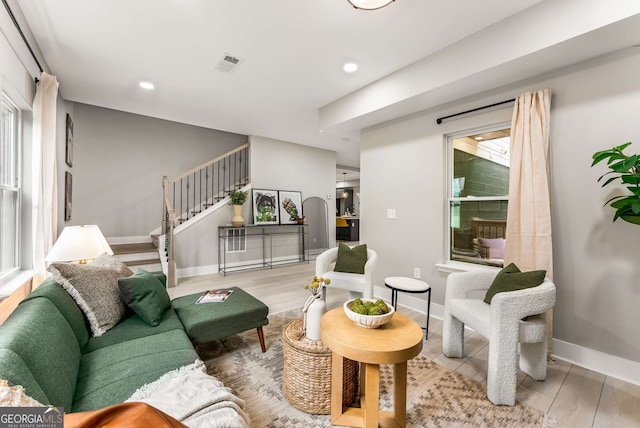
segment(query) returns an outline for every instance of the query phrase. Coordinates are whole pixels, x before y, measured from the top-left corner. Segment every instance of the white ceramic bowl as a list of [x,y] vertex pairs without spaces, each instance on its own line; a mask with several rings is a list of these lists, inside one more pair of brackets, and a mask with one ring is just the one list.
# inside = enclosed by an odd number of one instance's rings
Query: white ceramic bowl
[[[381,315],[364,315],[351,311],[351,305],[355,299],[352,299],[344,303],[343,308],[347,317],[353,321],[359,326],[372,329],[377,328],[387,323],[392,317],[395,311],[392,305],[387,302],[385,302],[389,308],[389,313]],[[360,299],[364,302],[369,301],[374,302],[379,299]]]

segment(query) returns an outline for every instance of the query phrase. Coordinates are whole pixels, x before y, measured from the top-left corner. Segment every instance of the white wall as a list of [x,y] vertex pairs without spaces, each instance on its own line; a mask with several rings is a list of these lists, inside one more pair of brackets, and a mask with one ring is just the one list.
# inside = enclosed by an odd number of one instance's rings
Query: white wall
[[[441,125],[434,123],[437,117],[511,98],[525,91],[550,88],[553,94],[551,124],[554,261],[554,278],[558,291],[554,317],[554,339],[619,357],[634,362],[640,362],[640,279],[640,227],[621,222],[611,223],[613,210],[602,205],[614,192],[601,189],[595,179],[605,171],[603,167],[591,168],[591,155],[596,151],[631,141],[633,152],[640,153],[640,82],[636,76],[640,65],[640,48],[623,51],[447,105],[425,111],[367,129],[362,132],[361,173],[362,239],[378,252],[380,259],[375,285],[382,285],[384,277],[390,275],[412,276],[413,267],[421,267],[423,277],[433,288],[433,302],[442,305],[444,301],[446,274],[438,271],[435,266],[446,259],[444,244],[445,182],[445,134],[510,120],[511,108],[482,112],[447,121]],[[397,220],[386,220],[386,208],[396,208]]]
[[64,186],[64,170],[69,170],[73,174],[72,220],[64,223],[64,192],[59,193],[59,230],[68,225],[87,224],[98,224],[106,237],[148,236],[151,231],[160,226],[161,217],[162,179],[164,175],[171,177],[188,170],[247,142],[247,136],[173,122],[74,102],[70,110],[74,124],[74,144],[73,167],[66,166],[64,159],[64,124],[59,132],[59,173]]
[[254,188],[301,191],[303,201],[310,197],[320,197],[328,203],[329,227],[329,247],[335,246],[335,222],[332,214],[335,209],[335,187],[336,153],[332,151],[315,148],[258,136],[251,136],[251,177]]

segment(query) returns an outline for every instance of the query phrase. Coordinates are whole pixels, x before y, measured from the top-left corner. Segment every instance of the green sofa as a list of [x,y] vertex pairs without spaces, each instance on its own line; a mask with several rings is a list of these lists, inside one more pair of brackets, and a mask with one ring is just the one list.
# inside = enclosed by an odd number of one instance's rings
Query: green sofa
[[[100,337],[92,337],[84,314],[65,290],[55,280],[49,279],[23,300],[0,328],[0,379],[5,379],[12,385],[22,385],[29,396],[44,404],[64,407],[66,412],[77,412],[97,409],[125,401],[140,387],[157,379],[165,373],[196,361],[198,356],[181,322],[173,308],[168,308],[158,326],[152,327],[131,311],[113,328]],[[165,282],[165,275],[157,274],[158,278]]]

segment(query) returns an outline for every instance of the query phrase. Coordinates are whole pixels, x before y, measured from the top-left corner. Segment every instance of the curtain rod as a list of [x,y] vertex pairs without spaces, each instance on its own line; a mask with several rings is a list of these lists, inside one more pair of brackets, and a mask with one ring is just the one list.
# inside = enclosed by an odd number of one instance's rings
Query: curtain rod
[[[9,5],[8,6],[7,0],[2,0],[3,4],[21,37],[38,67],[41,73],[44,71],[43,68],[26,38]],[[37,84],[39,80],[38,77],[33,78]]]
[[514,99],[511,99],[499,102],[484,106],[469,110],[454,114],[446,116],[436,119],[436,124],[441,124],[443,120],[454,117],[466,114],[480,110],[489,108],[508,103],[513,102],[515,101],[515,97]]

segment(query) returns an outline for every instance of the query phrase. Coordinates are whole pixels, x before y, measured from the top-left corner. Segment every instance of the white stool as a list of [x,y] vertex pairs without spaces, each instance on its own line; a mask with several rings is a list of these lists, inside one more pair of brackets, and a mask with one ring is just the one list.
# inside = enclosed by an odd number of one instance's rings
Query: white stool
[[392,290],[392,304],[397,311],[397,295],[398,291],[401,291],[409,293],[428,293],[427,318],[425,331],[426,330],[425,340],[428,340],[429,321],[431,294],[431,287],[426,282],[416,279],[405,277],[387,277],[385,280],[385,285]]

